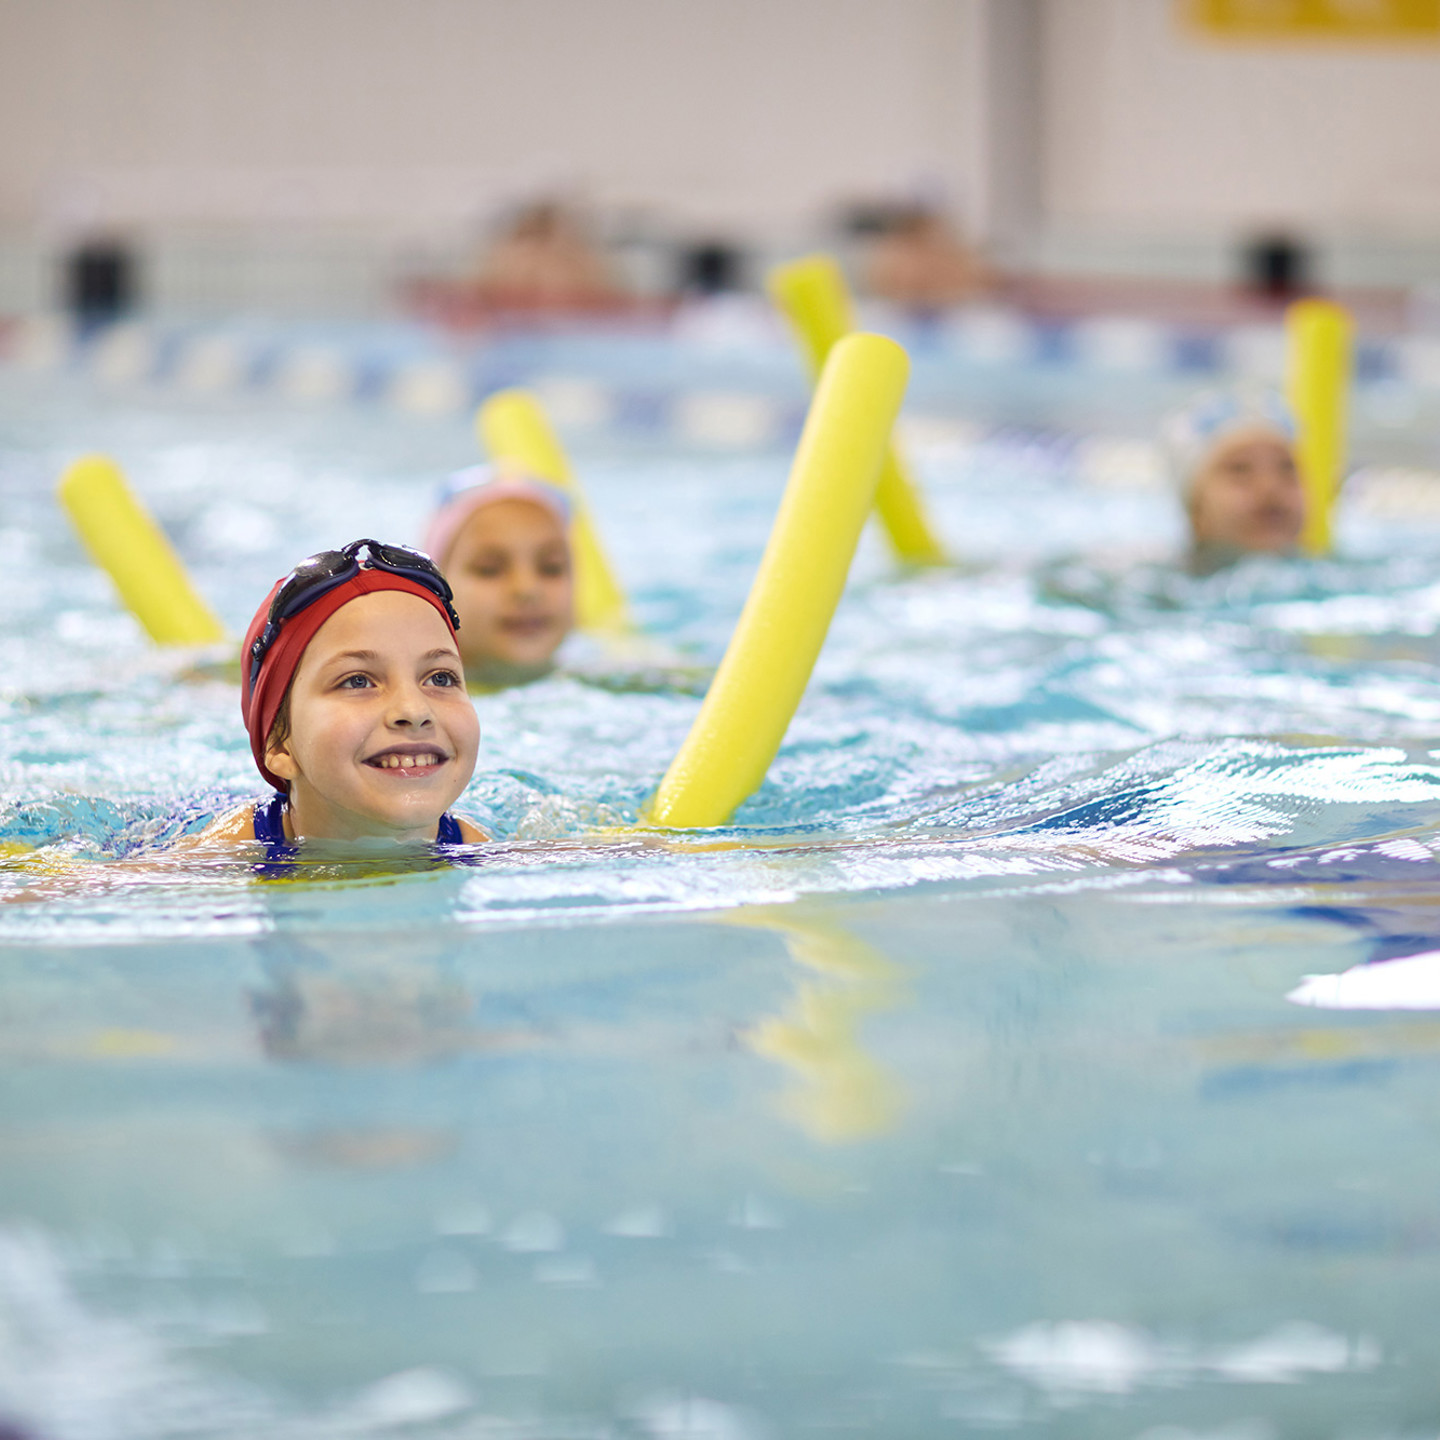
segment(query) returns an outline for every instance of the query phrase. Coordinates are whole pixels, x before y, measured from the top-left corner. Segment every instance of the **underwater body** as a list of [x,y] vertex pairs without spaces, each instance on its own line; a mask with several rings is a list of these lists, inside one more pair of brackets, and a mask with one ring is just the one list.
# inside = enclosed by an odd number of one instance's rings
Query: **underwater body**
[[[0,1416],[26,1436],[668,1436],[865,1435],[1420,1434],[1440,1408],[1428,1302],[1440,1277],[1432,1083],[1440,1023],[1423,1011],[1322,1009],[1287,998],[1321,977],[1438,950],[1440,510],[1361,481],[1340,508],[1338,559],[1252,562],[1200,579],[1171,566],[1181,536],[1174,496],[1095,464],[1095,435],[1140,436],[1184,381],[1026,371],[983,381],[919,357],[911,454],[958,568],[901,574],[869,535],[805,700],[766,783],[723,830],[663,833],[636,821],[697,711],[695,691],[580,639],[555,677],[479,699],[482,761],[461,808],[497,837],[465,866],[307,862],[285,876],[203,853],[142,865],[162,844],[259,791],[230,677],[150,648],[68,533],[50,488],[78,449],[117,455],[232,632],[297,556],[361,533],[413,540],[438,477],[474,457],[467,418],[105,389],[86,377],[0,370],[5,538],[0,1062]],[[759,557],[789,463],[785,443],[726,450],[616,426],[574,436],[573,455],[644,629],[701,674],[719,659]],[[1433,464],[1432,415],[1392,386],[1360,394],[1357,454]],[[534,365],[593,364],[558,344]]]

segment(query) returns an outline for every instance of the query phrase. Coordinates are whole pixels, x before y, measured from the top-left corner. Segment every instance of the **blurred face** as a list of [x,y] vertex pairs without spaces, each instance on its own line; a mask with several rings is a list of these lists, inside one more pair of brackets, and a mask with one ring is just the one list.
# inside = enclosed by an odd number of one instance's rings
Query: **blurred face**
[[465,664],[477,676],[496,669],[542,674],[551,663],[554,653],[573,625],[573,586],[570,551],[565,529],[557,516],[540,504],[521,499],[507,499],[484,506],[469,518],[452,545],[445,567],[461,622],[459,640]]
[[265,756],[269,769],[289,782],[289,818],[297,837],[340,840],[373,837],[434,841],[440,817],[461,794],[474,772],[480,724],[465,688],[460,657],[448,626],[431,605],[413,595],[383,590],[352,600],[327,620],[306,649],[290,690],[290,735]]
[[1292,550],[1298,542],[1305,517],[1305,498],[1291,447],[1279,436],[1264,430],[1242,431],[1221,441],[1207,459],[1195,480],[1189,505],[1194,543],[1230,547],[1244,551],[1278,553]]

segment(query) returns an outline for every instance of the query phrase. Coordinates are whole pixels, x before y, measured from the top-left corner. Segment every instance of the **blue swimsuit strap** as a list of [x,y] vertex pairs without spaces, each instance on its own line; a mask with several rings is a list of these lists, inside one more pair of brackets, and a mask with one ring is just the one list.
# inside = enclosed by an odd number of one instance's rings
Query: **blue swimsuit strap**
[[[268,801],[257,802],[253,814],[254,839],[272,851],[272,859],[278,854],[293,855],[295,847],[285,834],[284,815],[287,799],[284,794],[277,792]],[[465,844],[460,824],[448,811],[440,817],[435,843],[444,846]]]
[[262,800],[255,805],[253,815],[254,839],[268,847],[278,846],[292,848],[284,829],[284,813],[288,798],[277,790],[268,801]]

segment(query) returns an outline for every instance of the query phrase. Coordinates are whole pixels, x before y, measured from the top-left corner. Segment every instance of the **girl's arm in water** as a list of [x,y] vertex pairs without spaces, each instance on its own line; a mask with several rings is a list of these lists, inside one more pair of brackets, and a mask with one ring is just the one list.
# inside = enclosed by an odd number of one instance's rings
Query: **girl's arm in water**
[[254,803],[246,802],[223,814],[198,833],[184,837],[168,848],[172,850],[216,846],[233,846],[254,841]]

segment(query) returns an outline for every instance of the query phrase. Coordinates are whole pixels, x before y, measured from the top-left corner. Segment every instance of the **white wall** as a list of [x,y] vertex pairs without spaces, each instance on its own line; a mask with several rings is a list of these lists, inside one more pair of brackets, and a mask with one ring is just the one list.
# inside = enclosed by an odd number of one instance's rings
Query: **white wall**
[[0,0],[0,223],[58,225],[88,219],[153,225],[313,223],[376,226],[415,236],[459,226],[520,193],[553,184],[575,186],[605,205],[653,206],[694,227],[792,227],[834,196],[903,187],[929,176],[965,200],[974,151],[965,134],[968,98],[958,84],[974,0]]
[[1320,236],[1358,279],[1412,279],[1434,272],[1440,222],[1440,50],[1220,46],[1185,34],[1175,23],[1179,0],[0,0],[0,309],[40,302],[45,245],[92,222],[132,226],[147,236],[167,293],[187,300],[243,270],[248,248],[284,260],[284,287],[266,271],[234,304],[325,292],[316,277],[335,276],[344,293],[379,295],[397,247],[458,255],[497,206],[557,186],[681,236],[716,230],[781,248],[814,240],[814,223],[834,199],[932,186],[981,229],[1051,268],[1228,275],[1234,238],[1262,224],[1287,223]]
[[1282,223],[1329,233],[1440,234],[1440,48],[1319,44],[1239,46],[1198,37],[1179,26],[1173,0],[1047,0],[1043,27],[1043,208],[1050,227],[1093,227],[1113,232],[1186,234],[1235,233],[1259,224]]

